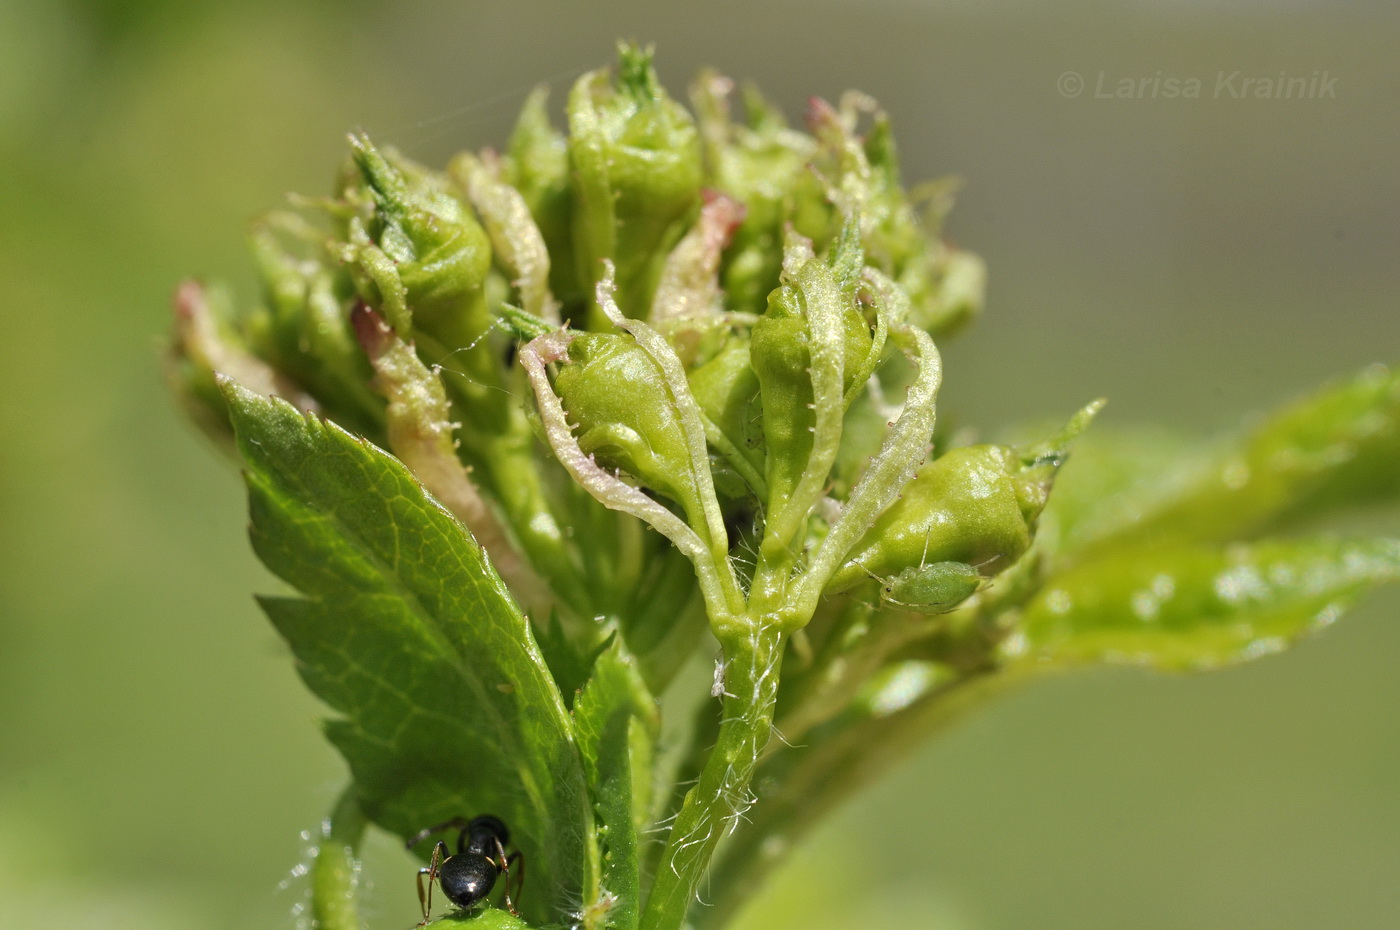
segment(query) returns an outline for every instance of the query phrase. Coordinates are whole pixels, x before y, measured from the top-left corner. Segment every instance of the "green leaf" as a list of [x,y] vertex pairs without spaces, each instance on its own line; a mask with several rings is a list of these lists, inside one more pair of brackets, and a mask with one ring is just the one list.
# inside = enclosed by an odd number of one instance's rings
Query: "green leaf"
[[396,459],[334,426],[224,380],[223,387],[247,470],[254,547],[264,563],[305,597],[264,597],[263,608],[294,650],[299,672],[313,692],[341,714],[327,723],[328,735],[350,764],[360,805],[371,820],[403,837],[451,817],[491,813],[503,818],[530,864],[531,890],[524,896],[529,914],[547,922],[560,916],[549,909],[562,901],[582,899],[596,883],[596,858],[584,775],[567,712],[524,618],[478,545],[450,514],[426,494]]
[[1331,385],[1277,412],[1254,432],[1232,469],[1242,463],[1249,471],[1245,485],[1260,511],[1276,519],[1302,517],[1329,507],[1363,503],[1400,494],[1400,371],[1374,364],[1347,381]]
[[1154,549],[1131,549],[1088,560],[1051,579],[1025,610],[1019,632],[1007,642],[1007,657],[1057,664],[1100,662],[1177,669],[1208,668],[1249,660],[1284,648],[1300,636],[1332,623],[1359,595],[1380,584],[1400,579],[1400,540],[1341,541],[1325,538],[1230,545],[1180,544]]
[[551,612],[548,620],[543,622],[536,620],[533,628],[538,646],[556,685],[567,707],[572,710],[579,694],[587,681],[598,653],[607,646],[606,640],[591,648],[571,637],[563,625],[557,612]]
[[1133,526],[1148,513],[1152,513],[1185,495],[1194,486],[1214,449],[1161,429],[1136,428],[1096,429],[1076,441],[1074,452],[1059,472],[1035,538],[1040,552],[1072,552]]
[[[1273,413],[1243,438],[1213,455],[1178,458],[1148,453],[1136,461],[1121,456],[1115,464],[1124,470],[1115,483],[1122,492],[1093,511],[1099,520],[1077,520],[1077,542],[1105,548],[1138,539],[1227,540],[1318,515],[1330,509],[1392,498],[1400,494],[1400,372],[1378,365],[1367,368],[1349,380],[1322,389]],[[1078,461],[1066,473],[1064,485],[1055,492],[1073,498],[1075,488],[1086,486],[1075,475]]]
[[660,720],[657,706],[642,680],[634,659],[624,651],[618,638],[597,657],[591,678],[576,701],[574,715],[575,729],[593,797],[602,850],[602,889],[597,900],[585,904],[583,926],[634,930],[640,917],[640,878],[638,834],[647,824],[650,808],[651,766]]
[[512,915],[508,911],[496,908],[486,908],[467,912],[457,911],[432,922],[431,926],[439,926],[444,928],[463,927],[473,930],[532,930],[531,926],[519,917]]

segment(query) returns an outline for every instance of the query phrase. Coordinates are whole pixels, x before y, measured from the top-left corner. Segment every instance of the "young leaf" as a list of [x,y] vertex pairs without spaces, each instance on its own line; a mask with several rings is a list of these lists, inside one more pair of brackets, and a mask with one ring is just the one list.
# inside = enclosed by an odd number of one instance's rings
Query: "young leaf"
[[634,659],[623,651],[619,640],[598,656],[592,676],[575,703],[575,727],[593,797],[602,846],[602,888],[597,900],[584,906],[584,929],[636,930],[640,914],[640,887],[638,833],[645,825],[650,809],[651,763],[659,725],[658,709],[641,678]]
[[566,710],[523,616],[475,541],[392,457],[335,426],[225,380],[223,385],[247,471],[254,548],[265,565],[305,596],[263,598],[263,606],[296,655],[299,672],[312,690],[342,715],[327,723],[328,735],[350,764],[360,805],[371,820],[404,837],[450,817],[491,813],[503,818],[530,862],[531,888],[524,901],[528,915],[550,920],[559,901],[579,900],[596,884],[592,821],[581,763]]
[[1035,537],[1040,551],[1048,553],[1071,553],[1124,530],[1171,501],[1177,500],[1194,485],[1211,450],[1198,443],[1160,429],[1094,429],[1076,442],[1074,452],[1058,475]]
[[1380,584],[1400,579],[1400,540],[1385,539],[1353,542],[1325,538],[1217,546],[1180,544],[1156,549],[1132,549],[1085,561],[1049,581],[1024,612],[1020,632],[1007,643],[1007,655],[1056,664],[1099,662],[1177,669],[1208,668],[1252,659],[1284,648],[1300,636],[1333,622],[1360,594]]
[[1136,485],[1143,493],[1119,499],[1102,512],[1111,517],[1091,544],[1098,551],[1138,539],[1225,540],[1258,533],[1277,525],[1310,517],[1333,508],[1392,498],[1400,491],[1400,372],[1376,364],[1348,380],[1324,388],[1273,413],[1244,438],[1213,457],[1146,464],[1147,478]]

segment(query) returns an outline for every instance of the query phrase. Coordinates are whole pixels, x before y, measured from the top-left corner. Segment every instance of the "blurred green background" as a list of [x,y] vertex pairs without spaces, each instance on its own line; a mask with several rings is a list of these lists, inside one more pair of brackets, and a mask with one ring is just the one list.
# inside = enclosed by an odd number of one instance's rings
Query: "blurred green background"
[[[456,149],[503,142],[525,91],[544,80],[563,90],[578,72],[609,60],[616,37],[657,42],[661,74],[676,93],[702,63],[755,80],[797,117],[807,95],[867,90],[892,110],[909,180],[956,172],[969,181],[948,228],[991,263],[989,311],[975,332],[946,347],[945,409],[966,425],[1063,416],[1094,395],[1112,398],[1103,426],[1149,421],[1200,433],[1226,427],[1329,376],[1400,356],[1400,14],[1390,3],[1079,3],[790,0],[673,5],[637,2],[210,3],[169,0],[0,0],[0,281],[4,281],[0,419],[0,927],[41,927],[61,916],[102,928],[292,928],[304,888],[295,876],[306,840],[339,788],[343,769],[315,729],[320,713],[249,594],[273,586],[248,553],[237,473],[182,423],[160,382],[159,353],[172,286],[186,274],[227,279],[252,299],[245,223],[289,191],[324,192],[353,126],[435,165]],[[1105,672],[1039,683],[971,719],[824,827],[747,917],[745,928],[908,926],[941,930],[1227,928],[1395,928],[1400,910],[1400,592],[1388,591],[1316,641],[1248,668],[1194,679]],[[375,927],[411,926],[417,914],[408,861],[384,839],[370,848],[368,910]],[[1334,99],[1216,99],[1217,73],[1336,77]],[[1123,78],[1202,78],[1202,99],[1097,99],[1099,73],[1110,88]],[[1058,90],[1070,70],[1087,84],[1077,98]],[[1396,513],[1371,518],[1396,532]]]

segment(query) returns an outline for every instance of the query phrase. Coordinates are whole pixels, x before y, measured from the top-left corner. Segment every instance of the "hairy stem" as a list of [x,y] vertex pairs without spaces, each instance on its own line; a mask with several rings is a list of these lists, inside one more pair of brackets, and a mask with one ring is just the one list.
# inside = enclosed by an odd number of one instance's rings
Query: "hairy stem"
[[366,820],[351,786],[343,792],[330,815],[322,822],[321,839],[312,867],[312,926],[318,930],[361,930],[357,902],[358,866],[355,857],[366,827]]
[[775,779],[782,788],[755,808],[754,815],[743,823],[711,874],[716,894],[712,907],[697,911],[694,921],[695,930],[717,930],[727,924],[795,847],[809,829],[821,823],[831,810],[905,757],[929,735],[960,720],[965,713],[1008,684],[1008,675],[975,672],[937,688],[905,709],[884,717],[857,715],[839,720],[813,732],[810,747],[783,747],[761,766],[761,775],[765,783]]
[[763,626],[751,619],[747,638],[740,636],[725,644],[723,716],[717,741],[694,787],[688,792],[673,825],[642,917],[641,930],[676,930],[681,926],[720,838],[738,827],[755,800],[748,786],[770,736],[785,636],[774,626]]

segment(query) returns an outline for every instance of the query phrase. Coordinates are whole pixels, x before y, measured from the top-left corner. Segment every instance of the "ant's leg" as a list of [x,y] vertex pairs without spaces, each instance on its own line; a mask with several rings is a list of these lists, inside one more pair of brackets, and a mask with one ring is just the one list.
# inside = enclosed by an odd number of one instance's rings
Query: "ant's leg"
[[[440,841],[434,847],[429,867],[419,869],[417,877],[417,889],[423,916],[418,926],[422,927],[427,925],[430,919],[432,890],[433,884],[437,878],[441,862],[446,858],[446,844]],[[425,894],[423,878],[425,874],[429,877]]]
[[501,874],[505,876],[504,902],[507,910],[513,915],[519,916],[514,904],[510,892],[510,864],[513,858],[506,855],[503,845],[498,836],[492,840],[495,846],[496,857],[494,863]]
[[405,848],[411,848],[432,835],[447,829],[454,829],[465,830],[470,822],[464,817],[454,817],[454,818],[424,829],[406,841]]
[[[428,924],[431,905],[430,898],[433,879],[430,868],[420,866],[417,877],[417,890],[423,917],[417,926],[422,928]],[[429,874],[428,887],[428,892],[426,896],[422,878],[425,874]]]
[[[508,911],[515,916],[519,916],[510,892],[510,883],[511,879],[510,868],[512,863],[520,862],[523,869],[523,861],[519,852],[506,856],[504,847],[498,837],[494,841],[497,855],[496,864],[499,870],[506,878],[505,885],[504,902]],[[521,888],[517,887],[517,896]],[[523,880],[523,871],[520,876]]]
[[[505,863],[508,867],[504,871],[507,878],[506,895],[505,900],[509,911],[514,915],[518,916],[518,912],[513,902],[518,902],[522,894],[525,875],[525,864],[523,854],[517,851],[506,858]],[[513,876],[515,883],[515,893],[513,897],[510,893],[509,882]]]

